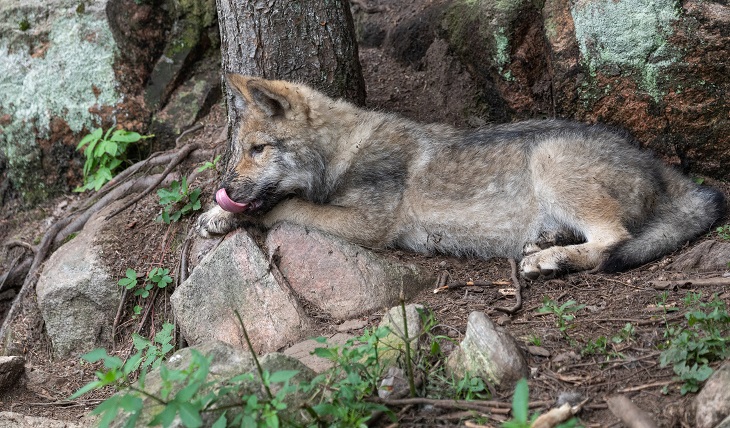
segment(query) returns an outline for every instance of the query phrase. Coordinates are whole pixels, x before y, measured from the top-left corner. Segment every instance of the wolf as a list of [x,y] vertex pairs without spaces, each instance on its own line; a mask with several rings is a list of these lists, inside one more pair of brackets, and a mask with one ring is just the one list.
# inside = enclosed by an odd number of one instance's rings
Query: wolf
[[726,203],[722,192],[699,185],[642,150],[625,134],[602,126],[558,120],[536,120],[464,130],[441,124],[422,124],[391,114],[361,109],[345,101],[332,99],[305,85],[232,74],[226,77],[241,121],[232,134],[229,160],[215,197],[217,204],[198,218],[195,228],[202,237],[224,234],[248,221],[269,227],[282,220],[322,230],[369,248],[397,247],[420,253],[441,253],[462,257],[501,257],[518,259],[521,275],[531,280],[574,271],[615,272],[642,265],[674,250],[704,233],[725,213]]

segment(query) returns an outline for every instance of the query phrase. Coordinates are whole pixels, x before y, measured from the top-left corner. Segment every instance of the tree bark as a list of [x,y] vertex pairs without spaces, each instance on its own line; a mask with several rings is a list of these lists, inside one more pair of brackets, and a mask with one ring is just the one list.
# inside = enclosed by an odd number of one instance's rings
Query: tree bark
[[[365,99],[365,87],[360,65],[352,17],[347,0],[216,0],[221,36],[222,70],[226,73],[234,73],[300,82],[315,88],[334,98],[343,98],[363,106]],[[238,121],[237,113],[233,108],[232,95],[226,87],[229,130],[234,129]]]

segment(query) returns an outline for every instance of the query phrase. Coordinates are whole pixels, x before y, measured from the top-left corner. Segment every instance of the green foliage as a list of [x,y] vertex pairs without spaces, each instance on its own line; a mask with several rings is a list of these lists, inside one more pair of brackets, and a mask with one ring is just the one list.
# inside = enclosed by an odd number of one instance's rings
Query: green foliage
[[[310,407],[316,415],[318,420],[338,421],[330,426],[365,426],[372,416],[373,412],[382,411],[392,416],[392,412],[385,406],[364,400],[374,394],[377,389],[377,383],[383,373],[383,369],[379,357],[379,340],[387,336],[391,331],[387,328],[380,328],[373,331],[367,330],[362,336],[348,340],[344,345],[319,348],[314,349],[314,355],[327,359],[335,363],[333,368],[316,377],[308,384],[300,386],[303,392],[312,394],[313,397],[318,397],[318,402]],[[322,391],[329,391],[329,395],[319,393]],[[322,338],[318,338],[321,343],[326,341]]]
[[157,193],[160,198],[160,203],[163,207],[162,213],[157,217],[156,221],[160,221],[168,224],[172,221],[178,221],[182,216],[197,210],[201,209],[201,202],[199,199],[201,190],[197,188],[190,190],[188,187],[187,177],[183,177],[181,182],[174,180],[169,188],[158,189]]
[[18,24],[18,28],[19,30],[24,32],[30,29],[30,22],[26,19],[28,18],[23,18]]
[[535,346],[541,346],[542,344],[542,339],[538,336],[533,334],[528,337],[529,344],[530,343]]
[[143,136],[138,133],[124,130],[114,130],[110,127],[105,134],[101,128],[98,128],[86,136],[77,144],[77,150],[82,150],[86,159],[83,169],[84,185],[78,187],[73,191],[80,192],[93,189],[97,191],[107,182],[111,180],[115,172],[126,159],[126,152],[128,145],[153,136],[154,135]]
[[619,358],[623,355],[615,350],[614,346],[631,340],[635,332],[634,326],[630,323],[627,323],[618,333],[612,336],[610,342],[606,336],[600,336],[594,339],[588,341],[581,351],[581,355],[605,355],[609,357]]
[[556,317],[556,325],[565,336],[567,336],[567,330],[573,326],[569,323],[575,319],[574,313],[584,308],[586,305],[580,304],[573,300],[570,300],[558,306],[558,304],[551,299],[546,297],[543,301],[543,306],[538,309],[538,313],[553,313]]
[[662,367],[672,365],[674,372],[683,383],[680,391],[683,396],[688,392],[696,392],[701,384],[714,372],[708,364],[714,361],[730,357],[730,318],[725,303],[716,296],[708,303],[699,302],[701,295],[690,293],[685,299],[685,304],[696,306],[686,313],[687,327],[676,326],[668,326],[665,336],[668,340],[665,349],[660,356],[660,363]]
[[217,165],[220,160],[221,156],[222,155],[217,155],[212,162],[210,161],[206,161],[203,165],[198,168],[197,167],[197,172],[201,172],[205,171],[209,169],[213,169],[217,168]]
[[170,270],[165,268],[161,268],[154,268],[148,273],[147,277],[143,283],[139,285],[139,278],[137,272],[133,269],[128,268],[125,273],[125,277],[118,281],[118,285],[125,287],[128,290],[134,290],[134,296],[141,296],[142,298],[146,298],[150,295],[150,291],[156,286],[159,288],[164,288],[173,281],[169,274]]
[[526,379],[523,378],[518,381],[515,387],[512,404],[512,419],[501,424],[503,428],[529,428],[537,415],[533,416],[532,422],[528,418],[529,388]]
[[730,240],[730,224],[725,224],[725,225],[717,227],[716,231],[719,237],[725,240]]

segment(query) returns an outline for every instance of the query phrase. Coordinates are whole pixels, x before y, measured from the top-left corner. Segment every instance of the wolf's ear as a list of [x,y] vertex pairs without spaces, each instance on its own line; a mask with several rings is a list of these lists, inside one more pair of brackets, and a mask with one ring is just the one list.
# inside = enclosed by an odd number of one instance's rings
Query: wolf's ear
[[229,74],[225,76],[229,86],[233,92],[236,108],[243,110],[250,108],[255,108],[271,118],[284,117],[291,106],[285,95],[282,94],[278,91],[276,86],[278,82],[273,82],[261,79],[247,77],[235,74]]

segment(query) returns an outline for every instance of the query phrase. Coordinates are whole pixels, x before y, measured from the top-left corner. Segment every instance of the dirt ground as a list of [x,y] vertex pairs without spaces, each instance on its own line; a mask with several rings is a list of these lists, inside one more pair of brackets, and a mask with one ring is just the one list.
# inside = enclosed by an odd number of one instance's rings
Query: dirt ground
[[[533,373],[529,381],[531,400],[555,401],[561,394],[576,393],[586,402],[578,417],[585,426],[620,427],[620,422],[608,409],[604,398],[621,393],[652,414],[661,427],[693,427],[693,394],[682,396],[670,368],[659,368],[659,354],[668,325],[682,322],[683,311],[666,313],[658,304],[662,299],[667,307],[681,307],[688,293],[701,293],[705,301],[714,293],[730,305],[730,289],[727,285],[659,290],[649,284],[653,280],[699,277],[667,270],[673,254],[640,268],[618,275],[579,273],[551,280],[525,283],[522,309],[511,317],[494,309],[513,305],[514,297],[499,290],[510,286],[460,288],[435,294],[429,289],[413,300],[433,310],[439,322],[438,333],[461,339],[465,331],[467,316],[473,311],[483,311],[509,331],[522,345],[539,347],[525,354]],[[361,60],[366,81],[369,108],[398,112],[421,121],[444,121],[461,127],[481,124],[471,102],[477,90],[468,73],[449,54],[444,44],[435,42],[417,64],[404,65],[395,61],[385,48],[361,48]],[[75,359],[54,360],[34,298],[27,300],[23,307],[19,329],[27,336],[16,340],[12,348],[27,358],[26,376],[11,391],[0,391],[0,411],[12,411],[76,422],[91,410],[109,391],[70,402],[65,398],[93,378],[94,368]],[[170,226],[153,221],[160,209],[155,194],[113,219],[109,229],[109,265],[121,279],[127,266],[145,272],[158,265],[178,272],[181,247],[191,223],[188,219]],[[84,195],[68,194],[31,210],[23,210],[10,203],[0,213],[0,243],[17,240],[34,245],[47,227],[86,199]],[[446,271],[454,281],[485,281],[510,283],[510,266],[506,260],[465,260],[441,256],[429,257],[394,251],[391,256],[417,263],[436,274]],[[130,350],[132,332],[137,331],[151,337],[164,321],[172,320],[168,289],[158,295],[148,317],[140,324],[140,319],[125,315],[119,322],[114,351],[122,356]],[[402,415],[401,426],[459,426],[457,410],[446,411],[437,417],[416,407]],[[556,315],[537,312],[546,298],[562,304],[571,300],[585,306],[567,326],[565,334],[558,329]],[[222,107],[217,105],[201,122],[204,128],[186,138],[187,142],[212,143],[226,124]],[[203,200],[210,201],[217,180],[212,172],[201,175],[193,185],[204,188]],[[586,345],[602,336],[610,339],[604,352],[585,354]],[[1,274],[22,249],[0,249]],[[0,314],[3,318],[15,294],[0,294]],[[388,17],[393,20],[406,19],[419,11],[417,5]],[[633,326],[633,333],[619,344],[611,341],[629,323]],[[708,184],[716,185],[730,196],[730,185],[707,180]],[[335,324],[321,324],[322,335],[335,331]],[[509,403],[511,391],[499,391],[497,398]],[[184,164],[179,171],[187,175],[197,165]],[[367,320],[376,325],[382,314],[372,314]],[[136,302],[129,298],[125,304],[128,315]],[[722,276],[722,270],[701,276]],[[712,233],[702,240],[720,239]],[[697,242],[680,251],[688,251]]]

